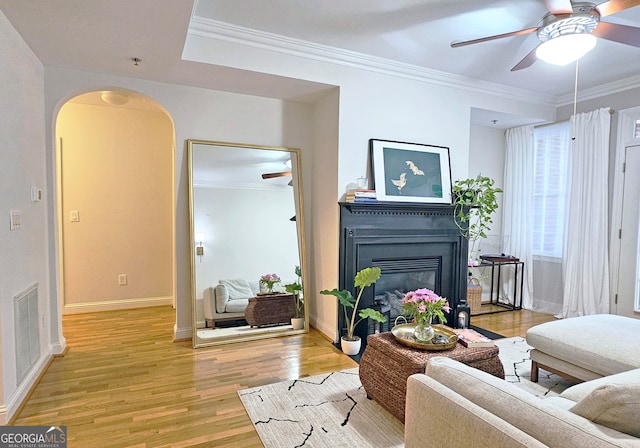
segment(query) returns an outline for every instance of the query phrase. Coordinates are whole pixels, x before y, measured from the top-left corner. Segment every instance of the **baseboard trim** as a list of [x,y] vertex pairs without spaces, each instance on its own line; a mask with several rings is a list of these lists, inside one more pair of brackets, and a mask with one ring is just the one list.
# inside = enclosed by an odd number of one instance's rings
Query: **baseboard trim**
[[174,341],[177,341],[192,340],[193,332],[192,328],[191,327],[185,328],[179,328],[176,326],[174,326]]
[[310,326],[314,328],[324,335],[327,339],[336,343],[339,341],[338,331],[337,333],[335,326],[331,325],[327,325],[326,323],[321,321],[315,315],[310,315],[310,323],[309,321]]
[[121,300],[94,302],[89,302],[74,304],[65,304],[63,307],[63,314],[67,315],[102,311],[107,311],[134,308],[150,307],[168,305],[173,305],[173,297],[152,297],[150,298],[140,298]]
[[4,425],[11,424],[12,421],[24,405],[31,394],[48,368],[54,357],[50,350],[42,355],[34,367],[33,367],[24,380],[10,397],[6,403],[0,406],[0,425]]

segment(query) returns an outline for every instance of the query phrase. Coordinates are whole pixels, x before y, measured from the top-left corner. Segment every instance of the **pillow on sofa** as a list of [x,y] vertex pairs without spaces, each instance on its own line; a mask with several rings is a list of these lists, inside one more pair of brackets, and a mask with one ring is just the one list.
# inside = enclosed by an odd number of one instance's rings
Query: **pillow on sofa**
[[224,285],[218,284],[215,288],[215,305],[217,313],[222,313],[226,312],[226,306],[229,300],[227,289]]
[[590,394],[596,389],[604,385],[615,384],[640,384],[640,368],[588,381],[574,385],[562,392],[561,397],[566,398],[575,402],[578,402]]
[[248,282],[243,279],[225,279],[218,282],[226,287],[228,296],[228,300],[246,299],[255,296],[251,289]]
[[640,384],[610,384],[601,386],[596,389],[569,409],[572,412],[596,423],[636,437],[640,437],[640,397]]

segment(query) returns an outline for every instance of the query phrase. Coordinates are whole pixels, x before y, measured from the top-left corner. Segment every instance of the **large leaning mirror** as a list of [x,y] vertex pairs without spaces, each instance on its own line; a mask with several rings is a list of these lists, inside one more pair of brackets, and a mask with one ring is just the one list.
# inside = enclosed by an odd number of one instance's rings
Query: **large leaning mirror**
[[193,346],[200,347],[308,332],[308,307],[304,305],[305,272],[304,221],[301,186],[300,149],[196,140],[187,140],[190,202],[193,332]]

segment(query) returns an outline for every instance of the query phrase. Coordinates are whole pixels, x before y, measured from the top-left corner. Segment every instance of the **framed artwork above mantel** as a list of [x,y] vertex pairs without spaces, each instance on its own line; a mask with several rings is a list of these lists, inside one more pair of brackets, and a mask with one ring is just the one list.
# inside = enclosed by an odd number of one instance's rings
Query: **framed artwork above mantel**
[[450,165],[449,148],[424,144],[370,139],[370,150],[371,169],[374,179],[374,186],[378,201],[416,202],[438,204],[451,204],[452,194],[452,186]]

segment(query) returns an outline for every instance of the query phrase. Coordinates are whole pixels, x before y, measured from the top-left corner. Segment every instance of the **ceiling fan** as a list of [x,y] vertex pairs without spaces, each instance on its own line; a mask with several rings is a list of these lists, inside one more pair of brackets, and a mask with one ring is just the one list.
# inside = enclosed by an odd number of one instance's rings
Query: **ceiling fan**
[[[640,28],[601,21],[600,18],[640,5],[640,0],[611,0],[598,4],[587,2],[572,2],[568,0],[543,0],[549,12],[539,21],[539,26],[502,34],[465,41],[453,42],[450,47],[455,48],[487,41],[509,37],[529,34],[535,32],[541,42],[510,70],[515,71],[530,67],[539,58],[561,65],[580,58],[594,47],[597,37],[640,48]],[[563,43],[570,47],[572,51],[577,50],[578,40],[585,40],[587,45],[582,52],[577,52],[574,58],[565,62],[554,62],[547,59],[550,48]]]
[[[292,172],[290,171],[284,171],[280,172],[266,173],[262,174],[262,179],[268,179],[281,177],[292,176]],[[289,186],[293,186],[293,179],[291,179],[288,183],[287,185]],[[295,215],[289,220],[292,221],[296,221],[296,217]]]
[[289,171],[284,171],[280,172],[266,173],[262,174],[262,179],[268,179],[282,177],[291,176],[293,172]]

